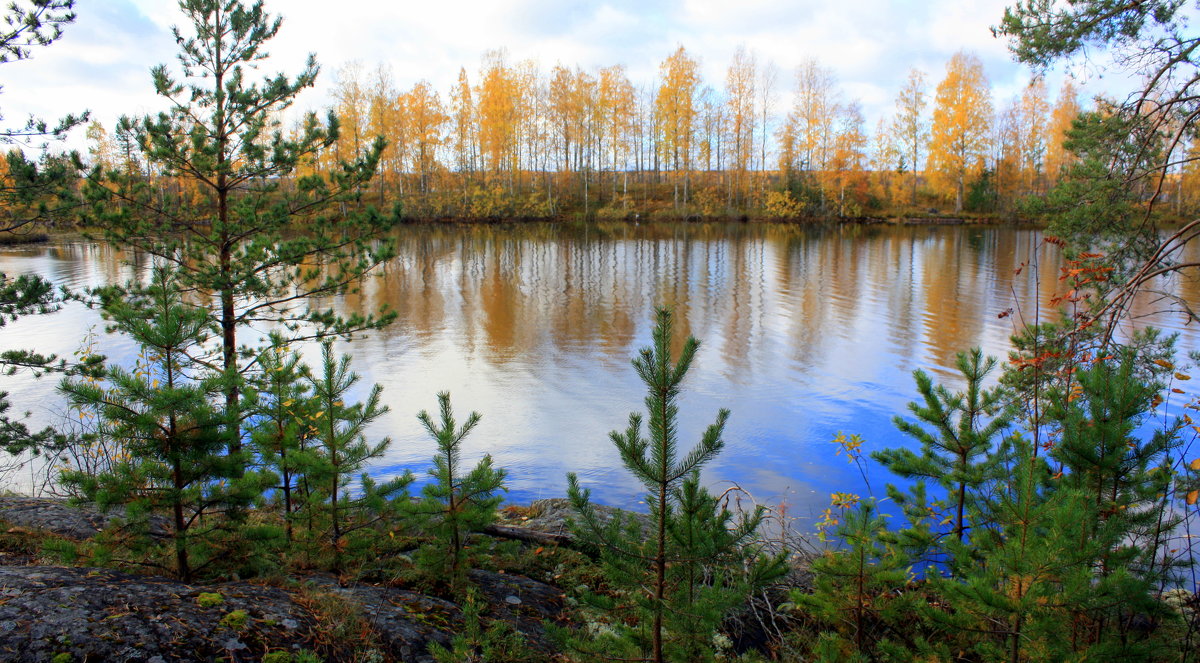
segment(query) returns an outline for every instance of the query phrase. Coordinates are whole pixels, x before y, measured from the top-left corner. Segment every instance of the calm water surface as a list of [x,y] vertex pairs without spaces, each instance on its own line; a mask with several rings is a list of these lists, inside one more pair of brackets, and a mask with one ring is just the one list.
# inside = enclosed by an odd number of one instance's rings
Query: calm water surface
[[[542,225],[405,228],[397,232],[399,256],[359,294],[327,302],[342,312],[369,310],[386,303],[400,315],[390,328],[339,345],[368,384],[380,383],[391,411],[373,427],[372,436],[392,438],[391,449],[370,471],[384,478],[406,467],[422,474],[435,448],[416,422],[416,412],[436,407],[435,392],[449,389],[457,412],[480,411],[484,419],[465,445],[468,459],[489,452],[508,472],[512,502],[565,494],[565,472],[576,471],[601,503],[632,505],[641,491],[621,466],[607,432],[624,426],[629,412],[642,407],[643,389],[629,361],[648,341],[654,306],[667,305],[676,310],[678,331],[702,340],[682,401],[682,445],[692,445],[722,406],[732,409],[724,452],[705,471],[705,480],[718,489],[736,483],[767,503],[785,502],[801,516],[824,508],[832,490],[866,493],[859,471],[835,453],[831,440],[839,430],[864,436],[866,451],[909,443],[889,421],[915,397],[911,371],[920,368],[952,381],[954,353],[978,344],[995,356],[1006,352],[1019,312],[1031,319],[1059,291],[1059,254],[1035,230],[991,227],[854,227],[807,229],[790,225],[685,225],[574,227]],[[123,278],[137,257],[85,240],[61,240],[51,245],[0,249],[0,272],[35,272],[75,289]],[[23,319],[0,330],[0,346],[71,355],[89,329],[98,335],[99,349],[115,360],[131,362],[135,348],[125,339],[105,335],[98,314],[74,304],[53,315]],[[64,409],[53,379],[34,380],[18,376],[4,379],[16,409],[30,410],[35,421],[53,423]],[[1155,325],[1182,332],[1181,349],[1197,350],[1200,339],[1177,315],[1153,313],[1154,303],[1146,300],[1143,311]],[[1165,285],[1194,304],[1200,302],[1200,285],[1183,280]],[[871,469],[872,485],[881,496],[886,473]]]

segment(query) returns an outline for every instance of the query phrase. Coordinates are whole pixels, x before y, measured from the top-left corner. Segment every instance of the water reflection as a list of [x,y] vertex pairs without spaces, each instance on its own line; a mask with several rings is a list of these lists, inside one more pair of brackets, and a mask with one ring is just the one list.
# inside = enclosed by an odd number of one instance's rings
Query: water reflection
[[[394,439],[387,458],[373,470],[376,474],[426,467],[435,445],[422,436],[414,414],[435,406],[434,393],[448,388],[459,411],[482,411],[484,419],[467,444],[467,457],[488,453],[510,471],[511,500],[563,494],[566,471],[576,471],[602,502],[631,504],[640,490],[623,471],[606,433],[623,426],[628,412],[641,407],[642,389],[628,362],[647,341],[654,306],[671,306],[677,313],[678,340],[691,333],[703,344],[683,399],[683,444],[691,445],[721,406],[732,410],[725,452],[705,474],[708,482],[735,481],[766,501],[785,499],[802,514],[824,507],[831,490],[865,491],[857,470],[832,454],[831,440],[836,431],[859,432],[869,449],[906,443],[889,422],[914,395],[910,371],[920,367],[951,380],[954,354],[975,344],[992,354],[1004,354],[1015,320],[1046,314],[1059,286],[1059,255],[1034,229],[958,227],[849,227],[825,229],[767,225],[421,226],[397,231],[399,256],[358,292],[324,302],[344,312],[369,312],[385,304],[399,314],[389,328],[342,344],[367,384],[381,383],[391,411],[371,433]],[[122,279],[139,260],[111,247],[82,241],[0,250],[0,269],[7,273],[34,271],[73,288]],[[95,313],[73,305],[52,316],[24,319],[4,329],[2,347],[32,347],[67,355],[77,347],[83,330],[100,322]],[[51,421],[60,408],[52,382],[9,378],[16,408],[31,408],[35,419]],[[129,360],[132,349],[123,339],[105,338],[101,351]],[[1200,287],[1192,280],[1179,280],[1167,286],[1190,301],[1198,301]],[[1161,327],[1182,328],[1179,316],[1157,315],[1152,320]],[[1198,347],[1191,332],[1181,341],[1185,350]],[[871,475],[878,491],[886,478]]]

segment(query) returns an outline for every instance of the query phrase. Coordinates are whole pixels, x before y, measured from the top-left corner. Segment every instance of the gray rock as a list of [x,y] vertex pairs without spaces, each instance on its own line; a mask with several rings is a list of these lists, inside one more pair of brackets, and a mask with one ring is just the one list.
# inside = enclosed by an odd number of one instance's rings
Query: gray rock
[[[568,521],[578,521],[578,516],[567,498],[549,498],[534,501],[529,508],[530,515],[527,519],[512,523],[534,530],[554,534],[570,534]],[[592,504],[600,522],[605,524],[618,514],[634,520],[645,532],[650,530],[650,521],[647,515],[603,505]]]
[[[105,569],[42,567],[0,567],[0,586],[20,592],[0,605],[0,660],[16,662],[49,661],[54,655],[68,653],[77,661],[89,660],[147,662],[155,659],[208,661],[223,657],[229,661],[259,661],[266,652],[295,645],[316,647],[309,639],[317,626],[315,618],[283,589],[242,583],[229,583],[199,588],[156,577],[135,576]],[[306,626],[303,633],[282,628],[263,617],[267,613],[284,616]],[[220,621],[233,610],[244,610],[247,614],[246,626],[237,632]],[[221,605],[205,608],[195,601],[201,591],[218,592],[225,598]]]
[[[0,519],[14,526],[47,532],[75,540],[82,540],[94,537],[102,528],[120,523],[125,515],[125,510],[119,507],[103,512],[93,506],[76,506],[63,499],[39,497],[7,497],[0,497]],[[166,536],[169,528],[165,518],[155,517],[150,522],[151,533],[156,536]]]
[[[468,572],[468,579],[477,586],[488,605],[487,616],[506,622],[523,635],[527,645],[546,653],[554,652],[554,647],[546,633],[543,624],[547,622],[560,622],[564,595],[559,589],[523,576],[504,574],[481,570],[472,570]],[[508,599],[516,599],[515,603]]]
[[[322,625],[301,595],[309,591],[238,582],[193,586],[157,577],[136,576],[106,569],[0,566],[0,587],[10,595],[0,606],[0,661],[16,663],[47,661],[57,654],[70,654],[75,660],[147,663],[159,661],[217,661],[257,663],[269,652],[309,649],[339,661],[350,652],[332,649],[321,633]],[[315,576],[308,581],[316,589],[334,594],[358,606],[376,633],[382,660],[410,663],[433,663],[427,649],[432,641],[448,646],[453,635],[462,631],[462,612],[455,603],[400,589],[365,585],[340,586],[331,576]],[[535,648],[551,651],[540,621],[558,617],[560,593],[552,587],[522,577],[474,571],[470,575],[490,604],[486,614],[512,623]],[[202,593],[220,593],[222,602],[203,608],[196,599]],[[235,610],[246,611],[244,624],[232,625],[226,617]],[[521,598],[520,606],[503,602],[507,595]]]

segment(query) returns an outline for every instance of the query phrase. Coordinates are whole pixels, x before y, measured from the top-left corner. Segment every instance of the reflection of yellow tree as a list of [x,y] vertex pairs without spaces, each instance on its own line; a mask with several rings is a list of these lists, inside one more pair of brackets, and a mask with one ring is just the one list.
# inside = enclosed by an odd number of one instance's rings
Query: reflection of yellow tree
[[980,265],[971,258],[964,233],[948,233],[928,239],[923,249],[921,281],[918,286],[922,294],[927,344],[939,367],[954,367],[956,354],[966,347],[978,344],[977,334],[984,316],[982,310],[984,295],[979,279]]
[[956,212],[962,212],[966,183],[982,172],[989,145],[992,111],[989,86],[982,64],[977,56],[963,52],[953,55],[946,67],[946,76],[937,87],[933,115],[928,170],[935,189],[940,196],[954,199]]

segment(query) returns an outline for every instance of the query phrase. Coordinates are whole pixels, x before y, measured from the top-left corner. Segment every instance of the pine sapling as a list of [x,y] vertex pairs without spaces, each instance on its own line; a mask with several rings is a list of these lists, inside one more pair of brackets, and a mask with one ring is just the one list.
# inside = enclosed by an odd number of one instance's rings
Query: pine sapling
[[942,385],[935,385],[927,374],[919,370],[913,373],[924,404],[910,403],[909,409],[919,421],[913,423],[896,416],[894,425],[920,443],[919,454],[907,449],[890,449],[873,453],[872,457],[901,477],[933,480],[947,492],[952,511],[950,532],[960,543],[965,541],[970,525],[965,516],[973,492],[996,473],[1001,458],[991,453],[997,447],[999,434],[1011,424],[1015,413],[1003,403],[1003,393],[999,388],[985,389],[983,385],[987,376],[996,366],[995,358],[984,359],[980,348],[956,355],[956,365],[966,381],[965,392],[952,393]]
[[157,547],[148,530],[149,517],[158,510],[169,512],[175,574],[186,582],[215,559],[205,545],[220,528],[238,525],[220,517],[220,513],[250,505],[275,478],[268,475],[241,471],[246,462],[242,454],[226,454],[227,437],[224,414],[211,405],[212,397],[221,390],[221,379],[192,358],[212,332],[207,312],[184,302],[172,272],[156,268],[147,287],[132,284],[124,290],[101,292],[103,312],[113,323],[115,329],[130,336],[142,348],[142,359],[133,371],[111,366],[105,370],[105,382],[65,380],[60,387],[73,405],[97,410],[107,434],[123,440],[129,455],[96,476],[80,472],[66,472],[61,479],[103,507],[124,504],[129,517],[142,523],[140,546],[150,551]]
[[291,543],[294,539],[293,515],[301,504],[297,483],[306,465],[302,443],[305,436],[310,434],[311,413],[307,411],[313,402],[309,397],[310,383],[305,379],[308,369],[301,362],[300,356],[287,350],[281,337],[273,336],[271,344],[259,357],[261,370],[255,407],[255,424],[252,431],[253,446],[263,464],[277,472],[281,482],[277,486],[287,542]]
[[422,488],[422,500],[412,507],[419,523],[438,540],[437,544],[423,548],[418,558],[428,570],[448,572],[451,582],[457,586],[465,570],[467,540],[470,534],[481,530],[495,519],[497,507],[501,501],[506,471],[494,468],[491,456],[486,454],[469,473],[464,474],[461,465],[461,448],[463,440],[481,420],[480,413],[472,412],[460,426],[454,418],[448,391],[437,394],[439,413],[437,422],[424,410],[418,414],[419,421],[439,447],[429,474],[433,480]]
[[598,550],[608,584],[619,594],[616,602],[594,595],[584,597],[597,608],[622,610],[608,626],[608,636],[573,641],[573,646],[629,660],[688,661],[711,655],[711,649],[697,644],[710,642],[727,610],[784,570],[782,558],[763,559],[748,542],[761,518],[761,511],[730,527],[731,515],[699,487],[697,472],[723,448],[722,433],[730,412],[720,409],[715,422],[705,430],[698,445],[680,459],[677,450],[678,394],[700,344],[689,336],[676,360],[671,353],[671,312],[658,309],[650,347],[643,349],[632,364],[648,390],[645,402],[649,415],[648,437],[643,436],[643,415],[631,413],[626,430],[609,434],[626,468],[647,488],[650,517],[649,531],[644,531],[633,520],[617,517],[603,525],[590,500],[590,490],[582,489],[575,474],[568,474],[569,497],[580,521],[575,530],[582,541]]
[[792,590],[793,601],[830,629],[822,633],[818,661],[877,660],[881,649],[889,648],[889,638],[896,636],[914,607],[913,594],[903,591],[909,582],[908,559],[887,542],[887,522],[873,501],[862,501],[848,507],[836,531],[841,549],[827,550],[813,560],[811,567],[815,584],[811,593]]
[[350,371],[350,356],[335,358],[331,341],[322,344],[322,361],[320,373],[309,378],[313,402],[310,418],[313,429],[314,453],[320,458],[305,472],[324,502],[322,509],[328,514],[328,539],[333,555],[333,569],[341,572],[347,535],[373,526],[379,521],[385,508],[390,508],[392,500],[404,498],[407,485],[413,480],[409,472],[383,484],[376,484],[365,472],[361,475],[358,495],[353,494],[350,489],[351,478],[364,468],[368,461],[383,455],[390,443],[388,437],[372,445],[365,437],[365,428],[389,410],[380,403],[382,387],[375,384],[365,402],[346,405],[349,393],[361,377]]

